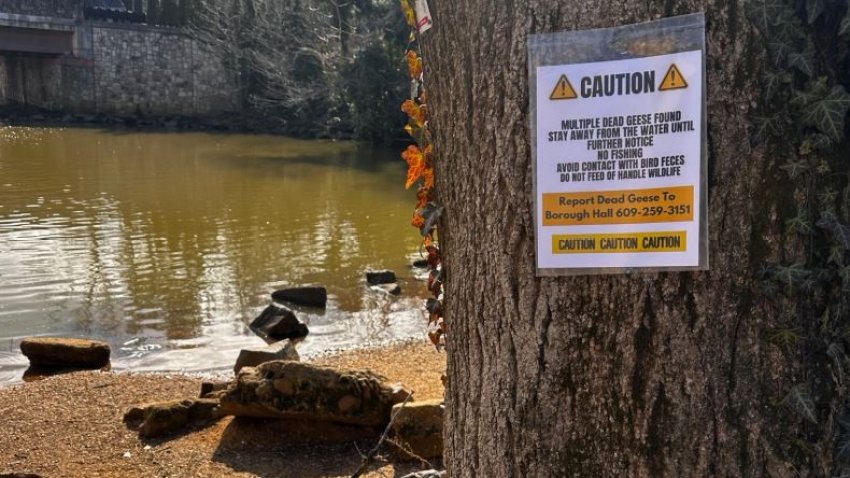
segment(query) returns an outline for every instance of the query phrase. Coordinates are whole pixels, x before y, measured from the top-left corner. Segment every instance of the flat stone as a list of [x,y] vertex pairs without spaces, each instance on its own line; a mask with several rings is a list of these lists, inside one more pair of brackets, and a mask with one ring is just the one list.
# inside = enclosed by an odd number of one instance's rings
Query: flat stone
[[143,413],[144,419],[139,428],[139,435],[146,438],[157,437],[174,433],[187,427],[190,420],[190,412],[191,400],[178,401],[160,402],[146,406]]
[[108,366],[111,352],[108,343],[100,341],[84,339],[48,337],[32,337],[23,339],[20,346],[22,353],[28,358],[33,367],[54,367],[88,369],[97,369]]
[[[442,439],[444,407],[441,399],[418,402],[409,402],[403,406],[399,404],[393,407],[394,418],[392,429],[397,442],[405,449],[420,457],[428,459],[442,456],[443,446],[443,437]],[[404,457],[404,452],[398,454]]]
[[306,324],[302,323],[296,316],[293,311],[285,307],[272,304],[267,307],[249,326],[256,334],[265,339],[276,340],[303,338],[309,334]]
[[234,373],[238,374],[243,367],[254,367],[266,362],[277,360],[282,360],[299,361],[300,358],[294,344],[291,340],[283,340],[270,345],[243,349],[240,352],[234,367]]
[[366,271],[366,279],[368,284],[371,285],[394,283],[397,281],[396,276],[394,272],[390,270],[381,270],[377,271]]
[[327,291],[325,287],[313,286],[307,286],[303,287],[296,287],[279,290],[272,293],[272,299],[277,302],[288,302],[299,305],[315,307],[325,308],[327,303]]
[[221,413],[238,417],[275,418],[292,420],[325,421],[370,427],[380,427],[388,424],[391,409],[400,397],[407,396],[388,383],[385,378],[368,371],[343,370],[290,361],[273,361],[261,364],[255,368],[245,367],[221,398]]
[[138,429],[140,437],[148,438],[159,437],[179,432],[193,423],[204,422],[223,417],[219,412],[219,399],[185,399],[159,402],[132,407],[125,413],[123,420],[129,427]]

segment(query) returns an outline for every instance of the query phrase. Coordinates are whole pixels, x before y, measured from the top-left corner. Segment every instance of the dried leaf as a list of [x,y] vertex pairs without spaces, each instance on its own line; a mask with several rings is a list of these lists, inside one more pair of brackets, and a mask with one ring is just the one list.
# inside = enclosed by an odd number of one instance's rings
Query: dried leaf
[[423,72],[423,63],[421,58],[417,54],[414,50],[408,50],[406,56],[407,65],[410,78],[414,80],[418,80],[421,76]]
[[405,187],[409,189],[421,176],[423,172],[427,167],[427,157],[431,149],[431,146],[426,147],[425,151],[420,150],[418,146],[414,145],[410,145],[402,154],[403,159],[408,163],[408,172]]
[[425,125],[426,119],[425,106],[417,104],[414,100],[408,98],[402,105],[401,110],[407,114],[417,127],[422,127]]
[[404,14],[407,24],[412,28],[416,28],[417,23],[416,20],[416,14],[414,10],[410,0],[400,0],[402,10]]
[[430,189],[434,187],[435,182],[434,171],[432,167],[427,167],[422,171],[423,187],[426,189]]

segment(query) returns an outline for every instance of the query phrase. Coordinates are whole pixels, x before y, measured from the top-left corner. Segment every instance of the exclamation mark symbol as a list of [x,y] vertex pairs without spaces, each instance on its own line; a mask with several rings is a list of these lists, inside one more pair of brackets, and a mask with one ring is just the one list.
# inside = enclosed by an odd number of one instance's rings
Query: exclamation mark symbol
[[687,88],[687,82],[675,64],[672,64],[665,75],[659,87],[659,91]]
[[573,99],[577,97],[575,92],[566,75],[562,75],[559,80],[555,87],[550,95],[550,100]]

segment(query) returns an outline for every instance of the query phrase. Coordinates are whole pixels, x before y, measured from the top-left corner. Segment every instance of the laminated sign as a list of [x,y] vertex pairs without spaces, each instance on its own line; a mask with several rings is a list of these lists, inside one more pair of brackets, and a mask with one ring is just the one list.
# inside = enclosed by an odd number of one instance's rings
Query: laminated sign
[[532,35],[529,41],[531,123],[535,170],[536,230],[537,267],[539,275],[613,273],[637,270],[680,270],[708,268],[705,171],[704,15],[694,14],[647,23],[608,29]]

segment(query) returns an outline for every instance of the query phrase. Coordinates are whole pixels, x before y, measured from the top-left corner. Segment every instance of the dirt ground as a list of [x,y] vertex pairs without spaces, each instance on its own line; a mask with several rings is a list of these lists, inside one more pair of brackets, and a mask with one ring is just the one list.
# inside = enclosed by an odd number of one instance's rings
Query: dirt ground
[[[0,389],[0,473],[36,473],[46,478],[65,477],[348,477],[357,469],[362,459],[358,450],[366,451],[375,445],[375,438],[329,444],[310,443],[306,435],[315,435],[315,430],[303,430],[272,420],[250,420],[227,418],[203,428],[194,428],[183,434],[166,439],[144,440],[122,423],[123,413],[131,406],[148,402],[198,396],[201,379],[187,376],[98,372],[80,372]],[[414,399],[442,398],[443,388],[440,378],[445,369],[445,356],[423,342],[378,349],[362,350],[316,359],[311,362],[347,368],[370,369],[415,390]],[[398,477],[427,466],[421,463],[394,462],[389,453],[382,453],[364,477]]]

